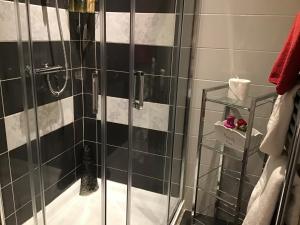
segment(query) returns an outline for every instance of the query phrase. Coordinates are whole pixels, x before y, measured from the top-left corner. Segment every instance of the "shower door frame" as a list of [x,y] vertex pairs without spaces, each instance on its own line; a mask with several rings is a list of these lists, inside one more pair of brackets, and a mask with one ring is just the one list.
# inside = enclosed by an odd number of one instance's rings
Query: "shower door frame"
[[[106,212],[107,214],[107,184],[106,172],[107,136],[107,85],[106,44],[106,0],[99,0],[100,28],[99,30],[100,34],[100,49],[101,89],[101,137],[102,143],[101,147],[102,165],[102,176],[101,196],[102,208],[101,212],[102,216],[102,225],[106,225],[107,217]],[[132,159],[133,161],[133,121],[134,95],[135,85],[134,81],[135,71],[135,29],[136,0],[130,0],[130,23],[129,46],[129,82],[128,127],[128,171],[127,190],[126,213],[126,225],[131,225],[132,182],[133,168]],[[169,169],[168,192],[168,202],[166,224],[167,225],[175,222],[181,211],[184,203],[183,196],[183,192],[185,180],[184,175],[185,174],[186,134],[184,134],[180,181],[180,196],[174,212],[170,213],[171,195],[172,169],[173,160],[174,142],[175,128],[176,110],[173,110],[172,117],[172,124],[171,153]],[[182,39],[183,19],[184,0],[176,0],[176,9],[177,7],[178,1],[180,5],[180,11],[178,32],[174,34],[174,39],[179,40],[176,52],[176,62],[172,61],[172,62],[177,64],[175,73],[176,77],[175,87],[174,108],[176,108],[177,100],[178,82],[179,74],[180,48]]]
[[[22,80],[24,99],[24,109],[26,117],[27,133],[27,148],[29,160],[28,164],[30,168],[30,182],[32,206],[33,217],[36,225],[46,225],[47,223],[43,183],[43,179],[40,154],[41,148],[40,144],[39,127],[37,116],[37,102],[36,83],[34,71],[31,33],[30,20],[30,0],[25,0],[25,12],[28,40],[22,40],[22,29],[20,20],[19,5],[19,0],[14,0],[17,12],[18,28],[18,42],[20,65],[20,71],[22,76]],[[101,180],[101,225],[106,225],[107,219],[107,179],[106,175],[107,157],[106,158],[107,150],[107,86],[106,43],[106,0],[99,0],[100,32],[100,63],[101,85],[101,138],[102,142],[101,149]],[[136,12],[135,7],[136,0],[130,0],[131,5],[130,10],[130,32],[129,55],[130,59],[129,70],[129,89],[128,122],[128,140],[129,144],[128,153],[128,171],[126,219],[126,225],[131,225],[132,178],[133,174],[132,168],[133,132],[134,84],[135,60],[135,41],[134,32],[135,16]],[[178,216],[178,212],[183,204],[184,173],[185,157],[185,147],[183,150],[183,155],[181,169],[180,194],[179,199],[174,212],[170,213],[172,176],[175,127],[175,122],[176,110],[172,111],[172,119],[171,155],[169,168],[168,189],[167,198],[168,196],[166,225],[170,224]],[[32,151],[31,140],[37,140],[37,147],[38,181],[41,191],[41,205],[42,221],[38,221],[37,211],[36,196],[34,185]],[[178,27],[179,31],[175,33],[176,37],[179,41],[176,51],[176,60],[172,62],[179,65],[182,28],[184,0],[177,0],[176,3],[180,2],[182,9],[179,16],[179,23]],[[28,101],[30,96],[26,94],[29,89],[32,96],[34,125],[33,131],[30,131],[28,109]],[[23,42],[27,41],[27,45],[29,56],[29,70],[25,68],[23,49]],[[179,66],[176,66],[176,77],[174,93],[175,94],[174,103],[174,108],[176,105],[177,94],[178,88],[178,77]],[[26,86],[26,78],[30,79],[31,88]],[[33,132],[34,138],[30,137]]]

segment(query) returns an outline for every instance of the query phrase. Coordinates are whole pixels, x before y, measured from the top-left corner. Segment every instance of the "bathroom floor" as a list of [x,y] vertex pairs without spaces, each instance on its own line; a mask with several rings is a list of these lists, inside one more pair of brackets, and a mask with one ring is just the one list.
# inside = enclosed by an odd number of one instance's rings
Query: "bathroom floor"
[[[99,178],[99,187],[98,191],[87,196],[79,196],[80,184],[80,179],[46,207],[46,216],[48,225],[97,225],[101,224],[101,181]],[[132,207],[131,220],[133,225],[159,225],[166,224],[165,217],[166,219],[167,210],[168,196],[136,188],[132,188]],[[127,190],[127,186],[118,182],[107,181],[107,225],[126,225],[126,212]],[[31,219],[25,222],[24,225],[34,225],[34,221],[32,217]],[[176,198],[171,198],[171,206],[173,202],[177,202]],[[39,220],[42,215],[38,215]]]

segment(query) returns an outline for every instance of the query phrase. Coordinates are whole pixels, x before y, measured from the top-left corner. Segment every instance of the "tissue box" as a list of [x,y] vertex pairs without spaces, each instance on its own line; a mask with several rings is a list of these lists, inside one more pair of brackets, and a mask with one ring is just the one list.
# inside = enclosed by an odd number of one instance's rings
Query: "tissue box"
[[[218,141],[219,141],[226,146],[233,149],[241,151],[244,151],[244,147],[246,139],[246,132],[243,132],[236,129],[231,129],[224,126],[224,122],[219,121],[214,124],[215,126],[216,137]],[[260,145],[261,142],[264,135],[257,130],[253,128],[252,130],[250,148],[251,149]]]

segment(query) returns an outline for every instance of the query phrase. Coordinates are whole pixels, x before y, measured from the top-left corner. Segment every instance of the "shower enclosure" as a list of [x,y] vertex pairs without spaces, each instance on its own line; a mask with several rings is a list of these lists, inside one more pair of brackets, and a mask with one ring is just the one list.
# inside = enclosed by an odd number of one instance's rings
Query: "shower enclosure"
[[[183,201],[184,149],[187,86],[187,79],[182,77],[182,43],[190,38],[186,36],[182,39],[184,0],[153,1],[139,0],[97,0],[95,13],[68,12],[68,1],[9,1],[1,0],[1,11],[0,26],[7,26],[5,34],[0,34],[1,44],[7,46],[7,55],[1,59],[6,63],[0,71],[2,100],[0,116],[1,141],[0,156],[1,166],[0,193],[1,225],[17,224],[52,225],[58,224],[145,225],[165,225],[170,224],[176,213],[181,208]],[[99,189],[86,196],[80,196],[79,192],[83,170],[83,147],[88,146],[93,152],[92,173],[98,180]]]

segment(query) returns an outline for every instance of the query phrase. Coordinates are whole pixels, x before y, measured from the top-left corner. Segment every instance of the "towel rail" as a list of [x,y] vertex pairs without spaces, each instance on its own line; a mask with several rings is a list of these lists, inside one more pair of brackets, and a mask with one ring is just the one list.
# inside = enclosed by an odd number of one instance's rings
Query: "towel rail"
[[276,220],[275,225],[284,225],[284,221],[288,202],[289,201],[290,193],[294,180],[296,172],[297,165],[299,161],[300,153],[300,96],[300,89],[295,98],[295,103],[293,115],[291,119],[290,127],[289,131],[293,131],[288,133],[286,147],[288,155],[288,160],[287,169],[279,202],[278,211],[276,216]]

